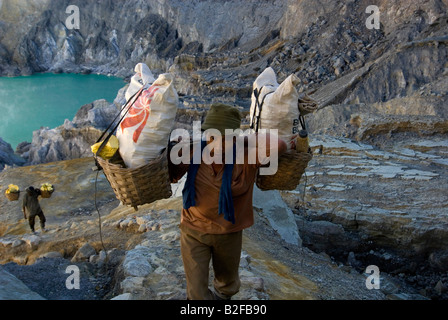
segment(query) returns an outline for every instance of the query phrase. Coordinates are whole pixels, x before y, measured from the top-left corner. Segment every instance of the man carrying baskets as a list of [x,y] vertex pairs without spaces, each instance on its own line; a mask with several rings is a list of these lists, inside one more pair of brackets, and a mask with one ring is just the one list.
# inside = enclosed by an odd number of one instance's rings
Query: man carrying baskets
[[[242,246],[242,231],[254,224],[252,200],[254,184],[258,170],[262,165],[262,159],[258,156],[258,145],[249,144],[247,136],[244,145],[244,164],[239,164],[235,159],[237,149],[235,139],[232,146],[226,146],[225,129],[239,129],[241,124],[241,114],[236,108],[221,104],[213,104],[202,125],[202,130],[216,129],[222,134],[222,160],[221,164],[214,162],[210,163],[201,158],[200,164],[192,162],[189,167],[187,178],[183,192],[183,207],[180,226],[181,234],[181,251],[187,282],[187,298],[191,300],[229,299],[240,290],[239,265]],[[288,147],[284,141],[274,136],[266,134],[266,159],[275,152],[279,155],[285,152]],[[214,270],[214,292],[208,289],[210,259]],[[233,146],[233,163],[227,163],[225,155]],[[257,156],[255,163],[248,161],[250,152],[255,152]],[[201,152],[211,143],[212,139],[201,142]],[[271,144],[277,148],[270,147]]]
[[42,232],[45,232],[45,225],[46,219],[39,203],[38,197],[41,193],[40,189],[37,189],[31,186],[26,189],[26,193],[22,205],[22,210],[24,215],[24,219],[27,219],[26,211],[28,211],[28,219],[30,228],[33,233],[35,232],[35,227],[34,229],[36,215],[40,220],[40,224]]

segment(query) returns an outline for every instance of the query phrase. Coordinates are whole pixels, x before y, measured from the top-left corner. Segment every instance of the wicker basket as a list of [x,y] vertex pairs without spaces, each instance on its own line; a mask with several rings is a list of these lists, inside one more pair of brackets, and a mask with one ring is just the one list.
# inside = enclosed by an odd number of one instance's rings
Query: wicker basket
[[168,168],[168,164],[167,149],[156,159],[145,165],[135,168],[126,168],[125,165],[118,152],[112,159],[106,160],[99,157],[96,158],[111,186],[117,198],[125,205],[131,206],[138,212],[138,206],[154,202],[154,201],[171,197],[172,193]]
[[20,192],[20,191],[18,192],[14,192],[6,193],[5,191],[5,194],[8,199],[8,200],[13,201],[17,201],[19,200]]
[[311,150],[307,153],[299,152],[295,150],[289,150],[279,157],[277,174],[271,175],[257,175],[256,185],[261,190],[289,190],[287,191],[295,190],[299,184],[302,176],[312,158]]
[[41,190],[41,197],[44,198],[51,198],[53,192],[47,191],[46,190],[44,191]]

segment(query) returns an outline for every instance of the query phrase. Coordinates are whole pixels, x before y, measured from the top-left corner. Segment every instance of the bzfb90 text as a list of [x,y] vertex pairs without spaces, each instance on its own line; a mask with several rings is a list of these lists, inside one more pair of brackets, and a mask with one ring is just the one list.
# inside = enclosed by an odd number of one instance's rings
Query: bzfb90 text
[[224,311],[226,315],[243,315],[241,314],[248,315],[265,315],[267,311],[266,305],[247,305],[241,304],[243,305],[225,305],[225,307]]

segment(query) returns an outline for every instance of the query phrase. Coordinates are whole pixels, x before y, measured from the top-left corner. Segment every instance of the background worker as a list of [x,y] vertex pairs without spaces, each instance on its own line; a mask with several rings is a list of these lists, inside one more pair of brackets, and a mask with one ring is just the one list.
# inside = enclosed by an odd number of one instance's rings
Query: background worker
[[30,228],[32,232],[35,232],[35,227],[34,229],[36,215],[40,220],[40,224],[42,232],[45,232],[45,225],[46,219],[44,214],[39,203],[38,197],[40,194],[40,189],[35,189],[32,185],[26,189],[26,193],[23,200],[22,205],[22,209],[25,219],[27,219],[27,210],[28,212],[28,219]]

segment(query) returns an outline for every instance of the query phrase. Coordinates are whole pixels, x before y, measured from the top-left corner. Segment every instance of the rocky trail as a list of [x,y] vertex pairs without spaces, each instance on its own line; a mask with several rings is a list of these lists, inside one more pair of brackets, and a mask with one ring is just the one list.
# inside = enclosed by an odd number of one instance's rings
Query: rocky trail
[[[78,299],[185,300],[185,284],[182,263],[180,256],[178,223],[179,219],[179,211],[168,209],[158,210],[141,208],[138,217],[125,212],[124,217],[117,220],[108,218],[104,222],[103,235],[108,255],[106,256],[99,240],[98,227],[86,220],[56,230],[50,225],[48,233],[19,237],[23,242],[21,250],[34,246],[34,251],[29,258],[37,258],[34,264],[24,266],[13,262],[3,264],[2,269],[14,275],[43,298],[55,300]],[[307,249],[285,243],[272,229],[266,220],[257,215],[257,225],[245,234],[241,264],[242,289],[235,299],[240,300],[278,299],[283,300],[334,299],[382,299],[385,295],[378,291],[370,291],[366,289],[364,276],[356,272],[351,273],[338,267],[327,255],[316,254]],[[68,290],[65,285],[67,277],[66,267],[73,264],[78,265],[81,271],[80,290]],[[68,249],[64,244],[77,242],[81,247],[75,253],[75,258],[59,253]],[[20,248],[2,239],[2,245],[12,251]],[[82,236],[63,237],[68,233],[82,234]],[[112,216],[124,210],[116,209]],[[3,248],[2,258],[8,257]],[[142,224],[148,231],[142,233]],[[27,295],[20,295],[20,299],[26,299]]]
[[[234,299],[307,300],[328,300],[439,299],[445,297],[447,274],[436,267],[445,262],[446,256],[433,253],[435,245],[443,249],[446,220],[446,202],[440,188],[447,183],[446,164],[447,141],[417,141],[388,151],[346,139],[315,135],[312,140],[314,155],[302,184],[294,191],[263,193],[257,189],[254,204],[257,224],[245,232],[240,268],[243,289]],[[179,245],[179,229],[181,202],[177,185],[173,185],[174,197],[134,209],[119,204],[101,173],[97,182],[99,210],[101,217],[101,234],[93,193],[96,174],[92,169],[92,159],[84,159],[20,168],[21,182],[36,180],[50,173],[60,179],[55,184],[57,190],[51,199],[42,199],[43,210],[48,216],[48,233],[30,234],[16,203],[1,199],[3,225],[8,225],[0,239],[0,256],[3,270],[17,277],[33,291],[46,299],[84,299],[185,300],[185,284]],[[367,290],[365,269],[369,265],[377,265],[381,272],[380,290]],[[80,290],[67,290],[65,282],[69,275],[65,269],[72,264],[78,265],[81,271]],[[1,181],[18,180],[20,169],[9,169],[0,174]],[[54,174],[65,171],[71,167],[72,175]],[[440,238],[429,237],[434,232],[440,232]],[[69,190],[83,190],[74,195],[69,195]],[[370,192],[364,192],[367,184]]]

